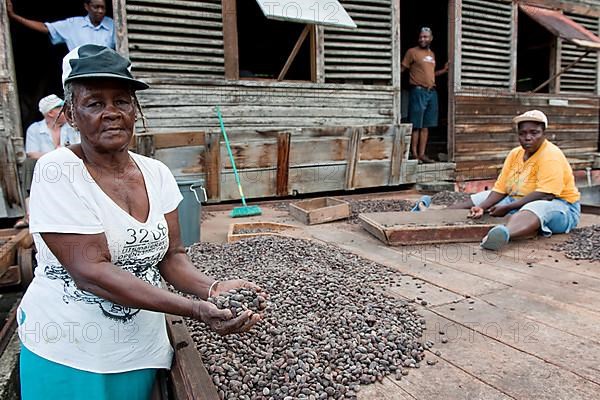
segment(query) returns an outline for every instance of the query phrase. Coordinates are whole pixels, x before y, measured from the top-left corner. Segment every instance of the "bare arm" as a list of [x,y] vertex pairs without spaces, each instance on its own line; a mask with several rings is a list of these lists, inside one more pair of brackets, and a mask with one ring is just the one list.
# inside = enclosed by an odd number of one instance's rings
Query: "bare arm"
[[439,76],[443,75],[447,73],[449,69],[449,64],[447,61],[443,69],[436,71],[435,74],[436,77]]
[[186,253],[180,237],[180,229],[177,210],[175,210],[170,213],[165,215],[169,231],[169,248],[165,256],[159,265],[160,272],[164,279],[170,283],[178,290],[182,292],[193,294],[203,299],[207,299],[210,286],[216,281],[207,276],[194,266],[192,264]]
[[491,191],[487,198],[478,206],[484,210],[487,210],[493,206],[495,205],[506,197],[506,194],[500,193],[495,191]]
[[59,261],[68,272],[79,289],[89,292],[112,302],[125,306],[195,318],[206,322],[212,329],[221,334],[225,334],[249,330],[248,323],[251,317],[251,313],[243,313],[238,317],[233,319],[230,310],[220,310],[210,303],[186,298],[157,287],[143,281],[132,274],[112,264],[108,245],[104,234],[85,235],[79,234],[43,233],[42,238]]
[[46,25],[42,22],[28,19],[21,16],[15,14],[12,2],[12,0],[6,0],[6,4],[7,14],[9,18],[18,23],[30,29],[43,33],[48,34],[48,29]]
[[510,211],[512,210],[519,209],[527,203],[539,200],[545,200],[550,201],[554,199],[555,195],[549,193],[537,192],[535,191],[507,205],[503,206],[506,210]]

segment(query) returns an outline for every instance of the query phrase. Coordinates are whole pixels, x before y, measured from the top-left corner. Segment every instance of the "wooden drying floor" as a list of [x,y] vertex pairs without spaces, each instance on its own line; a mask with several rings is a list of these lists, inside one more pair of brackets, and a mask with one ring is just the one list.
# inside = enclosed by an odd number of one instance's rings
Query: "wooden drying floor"
[[[430,351],[426,357],[439,359],[438,364],[414,369],[399,382],[390,376],[383,383],[362,387],[358,399],[367,400],[416,399],[420,400],[563,399],[600,399],[600,263],[568,260],[562,254],[551,250],[552,244],[564,240],[565,236],[511,243],[499,254],[481,250],[476,243],[466,243],[411,247],[388,247],[356,225],[338,222],[324,225],[303,226],[306,235],[394,268],[404,275],[401,286],[390,288],[389,292],[401,299],[422,299],[427,305],[419,307],[427,320],[427,339],[436,343],[432,351],[441,350],[440,358]],[[260,218],[278,222],[293,223],[286,211],[268,210]],[[226,236],[226,225],[221,232],[207,231],[203,223],[203,240],[220,240]],[[217,212],[206,224],[209,230],[228,221]],[[600,224],[600,215],[583,215],[581,225]],[[441,344],[442,336],[447,338],[447,344]]]

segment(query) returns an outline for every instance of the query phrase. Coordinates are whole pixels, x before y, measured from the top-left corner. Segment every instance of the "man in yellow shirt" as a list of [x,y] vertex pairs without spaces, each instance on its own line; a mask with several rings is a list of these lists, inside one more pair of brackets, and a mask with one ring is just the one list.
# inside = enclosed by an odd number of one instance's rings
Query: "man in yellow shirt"
[[580,216],[579,192],[575,185],[575,181],[572,170],[565,156],[559,148],[547,140],[545,133],[548,123],[546,115],[539,110],[531,110],[514,118],[520,146],[513,149],[508,155],[492,190],[474,194],[469,201],[454,205],[448,208],[470,208],[469,217],[480,218],[486,211],[492,216],[500,217],[511,215],[506,225],[498,225],[491,229],[481,242],[481,247],[492,250],[498,250],[512,239],[529,236],[541,231],[544,236],[550,236],[554,233],[567,233],[578,224]]

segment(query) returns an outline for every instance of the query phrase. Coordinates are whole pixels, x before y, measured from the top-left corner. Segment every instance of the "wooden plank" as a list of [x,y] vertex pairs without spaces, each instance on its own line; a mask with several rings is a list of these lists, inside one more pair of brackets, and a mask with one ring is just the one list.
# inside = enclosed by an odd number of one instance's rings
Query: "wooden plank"
[[307,37],[311,30],[309,25],[307,24],[302,31],[293,48],[284,65],[277,78],[278,82],[279,81],[283,80],[300,49]]
[[348,144],[347,153],[347,164],[345,182],[345,190],[351,190],[355,188],[354,183],[357,165],[358,161],[360,157],[359,153],[360,145],[360,141],[362,134],[362,130],[359,128],[350,128],[351,138]]
[[345,163],[340,164],[320,165],[314,166],[292,167],[289,173],[289,187],[290,191],[293,195],[305,193],[312,193],[334,191],[343,190],[345,186],[345,178],[347,167]]
[[170,375],[172,382],[173,393],[176,400],[219,400],[219,396],[210,376],[207,371],[202,362],[201,357],[196,348],[193,340],[190,336],[185,325],[183,318],[177,316],[167,315],[166,320],[167,330],[174,353],[173,363],[170,370]]
[[543,330],[547,325],[579,338],[580,341],[600,343],[600,324],[598,324],[598,314],[590,311],[568,305],[559,300],[555,300],[516,289],[511,289],[480,295],[479,299],[499,308],[506,310],[516,315],[522,316],[524,322],[532,321]]
[[154,135],[144,134],[135,136],[136,142],[136,151],[137,153],[147,157],[153,157],[155,152],[154,139]]
[[28,229],[21,229],[16,235],[12,237],[0,247],[0,275],[4,274],[10,266],[17,264],[17,252],[20,247],[26,248],[32,246],[32,239]]
[[[435,313],[451,321],[463,324],[477,332],[526,353],[586,380],[597,384],[600,391],[600,379],[598,379],[598,369],[597,358],[600,353],[600,343],[589,339],[586,340],[545,323],[524,319],[523,314],[509,311],[497,304],[493,305],[479,299],[471,299],[448,305],[443,305],[435,308]],[[473,317],[474,309],[477,317]],[[595,320],[600,321],[600,316]]]
[[153,145],[153,149],[161,149],[188,146],[203,146],[205,143],[205,132],[189,132],[185,131],[183,132],[176,132],[152,133],[139,135],[139,137],[148,136],[152,136]]
[[480,296],[487,293],[492,293],[509,287],[502,283],[461,271],[427,260],[423,254],[444,254],[434,248],[421,246],[389,247],[379,241],[365,232],[351,232],[331,227],[317,226],[310,231],[312,237],[350,251],[375,262],[388,266],[401,273],[410,275],[459,295]]
[[237,7],[236,0],[222,0],[223,41],[223,45],[225,50],[225,78],[231,80],[235,80],[239,79],[239,60],[237,22]]
[[280,132],[277,137],[277,167],[276,190],[278,196],[285,196],[289,195],[289,191],[288,187],[289,181],[290,155],[291,132]]
[[324,26],[315,26],[315,47],[314,51],[316,74],[314,81],[318,83],[325,83],[325,72],[324,39]]
[[[600,385],[555,365],[550,364],[544,360],[493,339],[469,328],[467,324],[458,323],[447,319],[428,310],[423,310],[422,313],[430,326],[441,327],[447,331],[448,342],[442,348],[442,358],[514,399],[525,399],[530,398],[543,399],[572,398],[573,393],[577,393],[577,399],[596,399]],[[503,368],[499,374],[498,365],[510,365],[510,368]],[[493,358],[493,362],[487,357],[481,357],[482,353]],[[527,375],[527,379],[522,378]],[[552,375],[552,379],[547,378]]]
[[221,199],[221,154],[220,141],[221,137],[220,133],[213,132],[206,133],[205,168],[206,174],[206,187],[208,200],[217,201]]
[[117,52],[127,58],[129,58],[129,52],[128,29],[127,21],[126,2],[125,0],[113,0],[113,15],[115,30],[116,48]]
[[401,171],[403,159],[405,142],[404,138],[409,128],[405,123],[401,126],[395,126],[394,129],[395,133],[392,148],[390,166],[389,185],[396,185],[400,184],[401,178]]

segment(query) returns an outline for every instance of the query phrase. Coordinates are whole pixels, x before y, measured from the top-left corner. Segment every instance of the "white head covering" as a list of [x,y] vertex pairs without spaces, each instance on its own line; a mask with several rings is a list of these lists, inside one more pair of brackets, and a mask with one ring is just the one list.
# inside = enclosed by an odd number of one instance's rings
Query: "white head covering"
[[64,101],[59,97],[54,94],[51,94],[41,99],[38,104],[40,113],[41,112],[44,117],[47,113],[55,108],[60,107],[64,104]]

